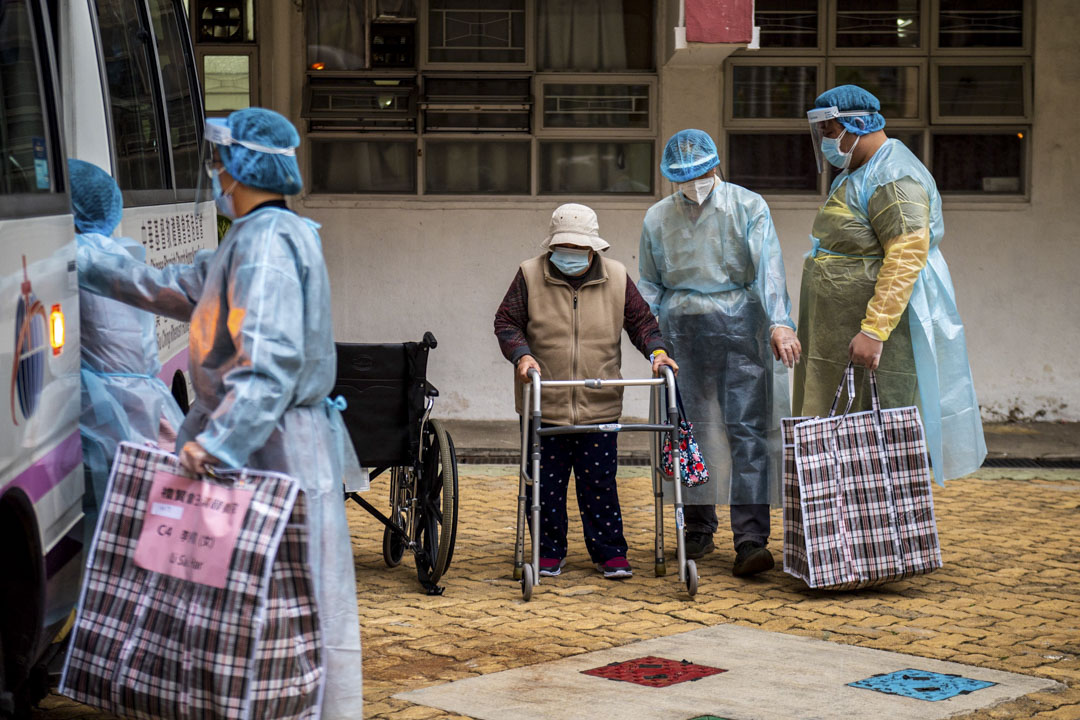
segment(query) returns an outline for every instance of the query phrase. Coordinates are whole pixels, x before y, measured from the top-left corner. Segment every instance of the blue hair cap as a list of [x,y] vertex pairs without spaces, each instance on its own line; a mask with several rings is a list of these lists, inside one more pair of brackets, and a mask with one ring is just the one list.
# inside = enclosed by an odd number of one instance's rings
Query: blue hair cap
[[880,101],[871,93],[857,85],[840,85],[823,93],[815,100],[815,108],[837,107],[841,111],[866,111],[869,115],[837,118],[838,122],[849,132],[856,135],[864,135],[881,130],[887,125],[885,119],[880,113]]
[[708,133],[697,129],[684,129],[672,136],[667,142],[663,152],[660,168],[665,178],[676,183],[686,182],[699,177],[720,164],[716,145]]
[[69,157],[68,166],[71,190],[70,194],[75,226],[80,233],[98,233],[109,237],[122,220],[123,204],[121,191],[114,179],[104,170],[94,164]]
[[[302,190],[303,184],[296,156],[261,152],[236,143],[218,148],[225,168],[232,177],[247,186],[285,195],[297,194]],[[226,121],[233,139],[275,149],[297,148],[300,143],[299,134],[291,122],[281,114],[265,108],[253,107],[231,113]]]

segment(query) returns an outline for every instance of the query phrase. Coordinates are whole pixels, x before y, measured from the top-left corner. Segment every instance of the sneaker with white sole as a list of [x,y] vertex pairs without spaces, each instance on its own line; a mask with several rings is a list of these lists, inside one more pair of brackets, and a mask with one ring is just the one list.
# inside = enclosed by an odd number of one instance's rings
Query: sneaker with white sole
[[605,578],[610,579],[619,579],[631,577],[633,573],[630,565],[626,558],[622,556],[618,556],[601,563],[596,564],[597,570],[602,573]]
[[560,575],[562,569],[566,563],[565,557],[561,559],[553,558],[541,558],[539,562],[539,575],[543,576],[552,577]]

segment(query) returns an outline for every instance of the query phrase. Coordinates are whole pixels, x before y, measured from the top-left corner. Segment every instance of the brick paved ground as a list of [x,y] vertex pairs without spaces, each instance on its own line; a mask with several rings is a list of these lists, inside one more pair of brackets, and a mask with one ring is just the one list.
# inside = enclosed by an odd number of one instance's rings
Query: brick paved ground
[[[587,562],[578,525],[571,526],[571,554],[565,574],[538,587],[530,604],[523,603],[511,572],[516,477],[502,474],[514,470],[462,465],[462,505],[457,548],[444,597],[420,595],[408,559],[394,571],[383,567],[380,552],[381,527],[359,509],[349,508],[356,552],[364,646],[366,717],[398,720],[451,717],[442,712],[391,698],[400,691],[544,661],[725,622],[1051,678],[1069,686],[1064,692],[1037,694],[967,716],[967,720],[998,718],[1080,719],[1080,502],[1080,473],[1063,471],[983,471],[971,478],[953,482],[935,495],[945,568],[929,576],[855,593],[815,593],[778,570],[747,582],[730,576],[733,553],[727,547],[699,562],[701,585],[696,601],[688,601],[676,577],[653,578],[651,557],[652,515],[648,484],[633,467],[620,485],[632,561],[639,574],[625,582],[603,581]],[[34,717],[44,720],[105,718],[53,695]],[[779,535],[780,516],[774,513],[773,533]]]

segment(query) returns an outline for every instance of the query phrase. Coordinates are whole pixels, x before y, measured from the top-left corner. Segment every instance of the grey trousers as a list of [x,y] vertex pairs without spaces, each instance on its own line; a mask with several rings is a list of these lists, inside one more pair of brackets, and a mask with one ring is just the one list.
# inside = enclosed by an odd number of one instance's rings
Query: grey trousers
[[[732,504],[730,508],[730,520],[734,544],[736,548],[742,543],[748,541],[755,542],[763,546],[767,545],[770,532],[770,506],[766,504]],[[702,533],[713,535],[719,526],[715,505],[686,505],[684,509],[685,533]]]

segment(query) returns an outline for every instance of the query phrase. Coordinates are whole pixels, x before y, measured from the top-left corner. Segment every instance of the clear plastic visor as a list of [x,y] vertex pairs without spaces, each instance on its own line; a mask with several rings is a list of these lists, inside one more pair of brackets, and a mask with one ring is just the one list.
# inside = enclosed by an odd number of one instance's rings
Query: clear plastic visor
[[853,111],[841,111],[835,106],[824,108],[818,108],[808,111],[807,114],[816,163],[819,174],[823,172],[825,167],[825,160],[822,153],[821,144],[829,120],[845,117],[867,116],[873,113],[861,110]]

